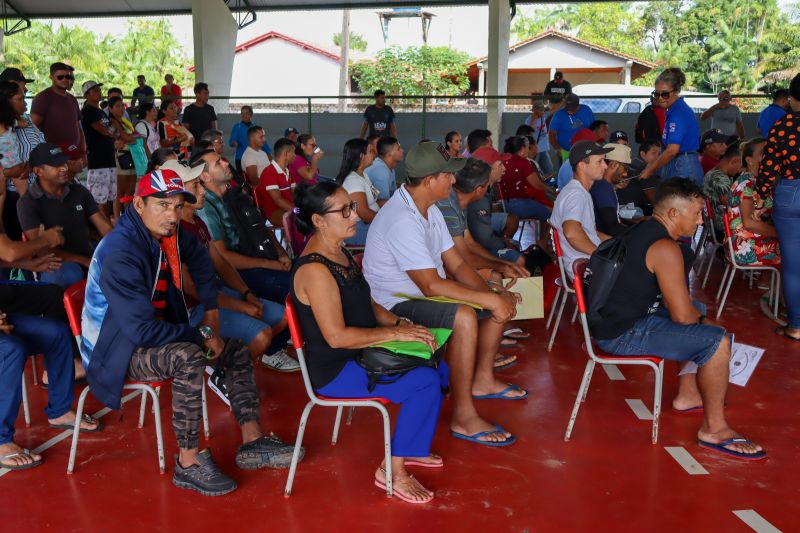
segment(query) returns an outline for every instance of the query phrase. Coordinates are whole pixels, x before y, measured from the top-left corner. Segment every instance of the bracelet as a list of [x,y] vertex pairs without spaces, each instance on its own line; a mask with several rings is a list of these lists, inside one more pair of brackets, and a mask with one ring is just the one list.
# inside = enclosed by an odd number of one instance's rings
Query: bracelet
[[403,317],[401,317],[397,319],[394,325],[396,327],[400,325],[402,323],[400,322],[405,322],[409,324],[409,325],[413,325],[413,323],[410,319]]
[[241,294],[243,299],[246,299],[249,294],[252,294],[252,290],[249,288],[242,293]]

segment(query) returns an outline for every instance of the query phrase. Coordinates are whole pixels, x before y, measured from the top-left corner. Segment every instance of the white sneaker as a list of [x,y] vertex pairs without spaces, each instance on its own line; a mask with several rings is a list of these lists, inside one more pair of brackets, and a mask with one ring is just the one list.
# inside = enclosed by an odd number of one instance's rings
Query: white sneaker
[[296,372],[300,370],[300,366],[298,361],[289,355],[286,349],[281,349],[281,350],[271,355],[263,354],[261,358],[261,363],[268,368],[279,372],[286,373]]
[[205,371],[209,377],[206,382],[209,388],[218,395],[223,402],[229,407],[231,407],[230,401],[228,397],[226,388],[223,381],[224,375],[222,371],[211,366],[206,366]]

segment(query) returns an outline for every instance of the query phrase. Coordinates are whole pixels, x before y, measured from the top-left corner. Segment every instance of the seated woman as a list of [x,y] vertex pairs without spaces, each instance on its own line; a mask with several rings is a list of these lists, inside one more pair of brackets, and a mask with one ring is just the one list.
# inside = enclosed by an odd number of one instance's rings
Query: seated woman
[[378,203],[379,190],[373,186],[365,171],[374,161],[376,154],[376,149],[365,140],[358,138],[345,142],[341,166],[336,181],[349,193],[356,205],[355,209],[359,220],[356,224],[354,234],[347,239],[347,245],[361,246],[365,244],[369,227],[380,207]]
[[732,184],[730,201],[728,212],[731,232],[734,238],[733,245],[735,259],[739,264],[754,265],[780,265],[780,258],[776,231],[771,222],[773,202],[771,196],[765,199],[760,209],[756,209],[756,205],[762,203],[755,189],[755,181],[759,166],[764,156],[765,138],[754,138],[742,146],[742,164],[745,170]]
[[[379,382],[373,391],[368,391],[368,373],[355,362],[361,349],[391,340],[421,341],[435,349],[435,341],[427,329],[400,318],[372,301],[369,286],[356,262],[343,245],[344,240],[354,235],[358,219],[352,199],[341,186],[332,182],[321,182],[313,187],[302,185],[295,190],[298,229],[312,237],[295,265],[291,295],[304,332],[308,356],[307,362],[312,385],[319,394],[337,398],[381,396],[401,405],[392,442],[392,473],[395,496],[410,503],[427,503],[435,496],[406,471],[406,466],[443,467],[442,458],[429,452],[442,400],[442,390],[448,383],[448,369],[443,360],[437,370],[427,367],[419,367],[390,382]],[[385,488],[386,474],[383,462],[375,473],[375,485]]]
[[319,148],[313,135],[307,134],[302,134],[298,136],[294,162],[290,164],[289,168],[291,180],[297,185],[301,183],[306,183],[309,185],[315,185],[319,180],[319,161],[324,156],[324,152]]

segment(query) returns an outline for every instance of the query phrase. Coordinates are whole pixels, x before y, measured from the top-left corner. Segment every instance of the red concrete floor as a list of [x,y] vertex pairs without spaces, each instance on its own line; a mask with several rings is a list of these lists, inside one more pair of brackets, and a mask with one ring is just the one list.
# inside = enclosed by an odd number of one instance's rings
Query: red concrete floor
[[[519,349],[522,362],[502,376],[529,389],[531,397],[525,402],[483,401],[478,405],[484,416],[513,431],[520,441],[509,448],[492,449],[453,439],[447,430],[451,404],[446,400],[433,446],[445,459],[446,467],[440,471],[416,468],[414,474],[437,494],[432,504],[415,506],[387,498],[371,481],[382,454],[379,414],[367,409],[357,410],[352,426],[343,426],[338,446],[329,443],[335,410],[315,407],[306,436],[307,457],[298,469],[293,497],[283,498],[286,471],[240,471],[232,464],[239,434],[230,413],[213,393],[209,396],[213,436],[209,443],[219,464],[239,481],[239,490],[222,498],[206,498],[171,485],[172,463],[164,476],[158,473],[152,417],[141,430],[136,427],[138,399],[103,417],[108,427],[99,435],[82,435],[75,473],[66,475],[70,439],[63,440],[44,451],[45,463],[32,471],[0,472],[0,523],[2,532],[55,531],[121,532],[216,531],[441,531],[616,531],[751,531],[732,511],[752,510],[783,532],[800,531],[796,522],[800,512],[800,430],[794,405],[800,383],[800,346],[778,338],[756,302],[760,292],[738,279],[721,321],[739,341],[766,348],[766,353],[747,387],[730,386],[727,414],[732,425],[770,451],[769,460],[751,463],[724,458],[698,447],[694,440],[701,416],[672,414],[669,407],[676,387],[675,365],[668,363],[659,443],[650,444],[650,421],[637,419],[625,399],[641,399],[652,410],[652,373],[644,368],[622,368],[626,380],[613,381],[598,367],[570,443],[562,439],[585,363],[577,327],[563,321],[553,352],[546,353],[543,319],[526,324],[534,336]],[[292,441],[305,400],[300,374],[282,375],[260,368],[256,371],[266,429]],[[43,389],[30,386],[34,426],[25,430],[20,414],[18,442],[33,449],[61,433],[46,428],[42,408],[47,396]],[[664,449],[683,446],[709,473],[690,476]],[[169,392],[162,397],[168,458],[177,451],[169,422]],[[708,288],[695,294],[710,305],[722,270],[717,263]],[[91,397],[90,413],[101,408]]]

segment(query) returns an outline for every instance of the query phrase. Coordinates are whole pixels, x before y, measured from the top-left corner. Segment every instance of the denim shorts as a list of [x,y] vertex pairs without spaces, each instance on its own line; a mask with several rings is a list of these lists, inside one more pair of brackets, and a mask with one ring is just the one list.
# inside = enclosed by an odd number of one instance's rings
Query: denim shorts
[[[268,326],[273,327],[283,320],[285,313],[284,306],[267,300],[261,299],[263,306],[263,316],[259,319],[228,309],[219,308],[220,333],[221,337],[239,339],[248,344]],[[190,310],[190,324],[195,327],[201,323],[204,313],[204,307],[201,303]],[[239,293],[229,288],[225,287],[222,292],[234,298],[242,298]]]
[[[631,355],[652,355],[679,362],[692,361],[700,367],[707,363],[716,351],[726,333],[724,327],[700,324],[684,325],[675,323],[670,319],[668,311],[660,306],[656,312],[638,320],[630,330],[615,339],[607,340],[595,339],[596,344],[603,350],[611,354],[622,356]],[[693,304],[703,315],[706,311],[706,306],[694,300]]]
[[508,217],[508,213],[491,213],[491,224],[493,233],[500,235],[502,234],[506,226]]
[[508,212],[516,215],[522,218],[534,218],[538,220],[545,221],[549,219],[551,212],[549,208],[533,199],[525,198],[513,198],[505,201],[506,209]]
[[516,262],[521,256],[522,258],[522,253],[517,250],[513,248],[504,248],[499,250],[498,250],[496,254],[499,259],[512,262]]

